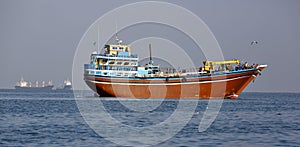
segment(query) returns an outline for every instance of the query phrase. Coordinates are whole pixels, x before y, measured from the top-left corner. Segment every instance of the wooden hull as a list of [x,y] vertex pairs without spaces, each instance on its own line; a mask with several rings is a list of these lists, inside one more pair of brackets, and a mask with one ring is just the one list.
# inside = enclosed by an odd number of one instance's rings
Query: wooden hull
[[249,83],[255,79],[255,78],[264,67],[258,67],[258,68],[241,72],[226,74],[222,74],[210,76],[189,77],[181,78],[129,78],[113,78],[101,77],[85,76],[85,81],[90,88],[94,91],[98,93],[102,97],[113,97],[136,98],[232,98],[232,97],[236,98],[246,87]]

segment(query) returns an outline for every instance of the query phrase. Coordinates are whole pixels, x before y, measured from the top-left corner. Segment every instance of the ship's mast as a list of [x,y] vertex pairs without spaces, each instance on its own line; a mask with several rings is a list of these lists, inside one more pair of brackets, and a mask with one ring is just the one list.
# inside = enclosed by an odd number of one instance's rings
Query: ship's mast
[[149,43],[149,47],[150,59],[149,64],[153,64],[152,55],[151,43],[150,45]]
[[119,44],[119,40],[117,34],[117,24],[116,22],[115,31],[115,38],[118,44]]
[[99,32],[99,23],[97,26],[97,40],[98,42],[97,47],[97,51],[99,55],[100,53],[99,45],[100,45],[99,35],[100,37]]
[[119,39],[117,33],[118,32],[117,29],[117,24],[116,22],[116,27],[115,38],[118,45],[121,45],[122,41],[122,40]]

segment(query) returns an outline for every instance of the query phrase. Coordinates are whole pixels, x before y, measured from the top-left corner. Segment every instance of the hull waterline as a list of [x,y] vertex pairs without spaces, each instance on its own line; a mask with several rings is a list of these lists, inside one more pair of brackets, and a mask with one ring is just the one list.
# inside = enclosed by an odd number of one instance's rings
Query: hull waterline
[[178,79],[168,80],[164,79],[160,80],[142,79],[137,80],[123,79],[104,78],[100,78],[94,77],[95,78],[87,77],[86,76],[85,81],[90,88],[101,96],[106,97],[113,97],[136,98],[237,98],[240,93],[245,89],[250,82],[254,80],[261,70],[265,69],[265,66],[259,66],[256,70],[248,72],[242,73],[233,74],[224,76],[211,77],[205,78],[201,77],[195,78],[187,78],[186,80]]

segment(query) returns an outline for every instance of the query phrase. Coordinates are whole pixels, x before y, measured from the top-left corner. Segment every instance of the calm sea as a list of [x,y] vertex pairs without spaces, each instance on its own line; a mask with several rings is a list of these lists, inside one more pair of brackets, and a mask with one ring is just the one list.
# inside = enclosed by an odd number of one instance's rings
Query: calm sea
[[[193,116],[187,125],[178,133],[170,139],[155,146],[300,146],[300,93],[244,93],[236,100],[224,100],[220,112],[210,127],[205,132],[198,132],[198,127],[204,110],[209,100],[201,100],[197,101],[197,107]],[[79,111],[74,97],[72,92],[63,91],[43,92],[35,92],[8,90],[0,90],[0,146],[103,146],[119,146],[98,135],[84,120]],[[178,100],[164,100],[161,104],[155,111],[154,115],[146,115],[141,118],[138,112],[130,111],[122,105],[119,101],[110,98],[102,101],[108,112],[113,114],[111,116],[134,127],[138,127],[149,126],[164,120],[172,114],[178,104]]]

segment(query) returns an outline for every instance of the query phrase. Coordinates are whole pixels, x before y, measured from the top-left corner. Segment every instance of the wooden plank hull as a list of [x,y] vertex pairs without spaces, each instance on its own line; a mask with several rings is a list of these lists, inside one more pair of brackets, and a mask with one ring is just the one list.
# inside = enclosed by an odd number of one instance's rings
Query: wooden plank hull
[[192,77],[176,78],[139,78],[135,79],[129,78],[117,78],[97,77],[85,76],[85,81],[90,88],[94,91],[98,93],[102,97],[113,97],[136,98],[236,98],[246,87],[249,83],[255,79],[255,78],[264,67],[261,67],[256,69],[243,72],[234,73],[209,76]]

